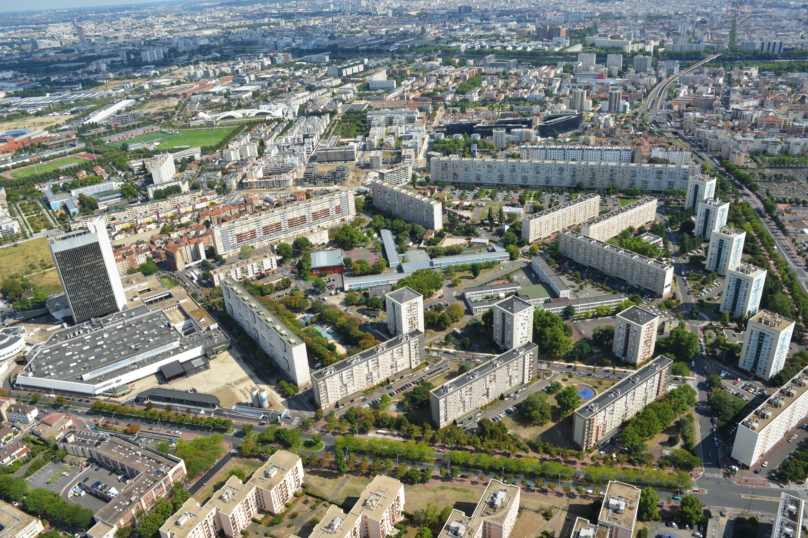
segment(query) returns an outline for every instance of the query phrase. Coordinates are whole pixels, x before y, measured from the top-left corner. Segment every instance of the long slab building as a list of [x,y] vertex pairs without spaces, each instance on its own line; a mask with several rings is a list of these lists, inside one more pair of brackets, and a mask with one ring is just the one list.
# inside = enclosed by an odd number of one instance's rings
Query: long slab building
[[590,194],[522,218],[522,239],[528,242],[532,242],[543,238],[567,228],[587,221],[598,216],[601,198],[598,194]]
[[280,368],[286,376],[299,386],[308,385],[311,380],[306,348],[304,341],[238,283],[229,276],[222,281],[222,289],[226,311]]
[[467,416],[491,401],[515,389],[529,381],[537,370],[538,346],[531,341],[517,348],[511,350],[430,391],[430,405],[432,422],[440,428],[451,424],[457,419]]
[[391,339],[351,357],[312,373],[312,379],[315,402],[322,409],[345,403],[361,397],[366,389],[388,381],[394,376],[410,372],[424,360],[424,333],[418,329]]
[[600,216],[582,225],[580,233],[585,236],[604,241],[616,236],[624,230],[630,227],[636,228],[654,221],[656,217],[657,199],[651,197],[642,199]]
[[227,222],[211,226],[213,244],[216,254],[226,257],[238,253],[243,246],[262,247],[271,243],[290,242],[299,237],[313,238],[312,244],[328,242],[327,229],[351,222],[356,214],[353,191],[341,191],[337,193],[318,196],[311,199],[249,215]]
[[610,244],[583,235],[569,230],[563,230],[559,236],[559,252],[563,255],[582,265],[594,268],[614,277],[619,278],[631,285],[646,289],[662,297],[666,297],[672,292],[673,266],[646,257]]
[[578,408],[573,414],[573,442],[582,449],[586,450],[611,437],[617,432],[620,425],[640,412],[647,405],[659,399],[665,394],[671,375],[672,360],[660,355],[632,374]]
[[421,225],[428,229],[437,231],[442,229],[442,215],[443,207],[440,201],[420,195],[414,191],[388,184],[382,181],[377,180],[369,182],[373,197],[373,205],[382,212],[389,210],[393,216],[401,218],[409,222]]
[[622,189],[639,188],[646,192],[662,192],[668,190],[686,190],[688,185],[688,179],[698,175],[699,169],[694,165],[665,165],[603,162],[463,158],[456,155],[442,157],[438,156],[432,158],[430,164],[432,181],[456,184],[482,185],[493,187],[506,185],[527,188],[573,188],[582,182],[586,188],[605,190],[613,184]]

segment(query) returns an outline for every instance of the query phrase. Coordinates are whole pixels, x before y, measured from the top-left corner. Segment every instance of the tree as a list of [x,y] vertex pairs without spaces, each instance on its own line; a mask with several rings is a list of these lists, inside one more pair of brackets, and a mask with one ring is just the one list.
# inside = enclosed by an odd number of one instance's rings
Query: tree
[[615,327],[612,325],[608,326],[599,326],[594,329],[592,335],[592,341],[599,347],[606,349],[611,348],[614,338]]
[[406,286],[426,297],[431,297],[434,293],[442,288],[444,280],[443,274],[430,269],[421,269],[416,271],[409,276],[403,279],[396,285],[396,290]]
[[121,187],[121,191],[124,196],[129,199],[136,198],[139,196],[137,189],[128,183],[124,183]]
[[410,409],[416,409],[427,405],[430,400],[430,391],[434,388],[433,384],[426,381],[421,381],[413,388],[405,394],[405,398],[409,405]]
[[524,401],[523,405],[519,410],[521,416],[532,425],[543,425],[549,422],[552,417],[551,407],[547,401],[547,394],[544,392],[537,392],[528,396]]
[[388,408],[392,400],[391,399],[388,394],[383,394],[380,399],[379,403],[377,404],[377,408],[383,410]]
[[458,371],[458,374],[461,375],[469,371],[474,368],[474,364],[471,361],[465,360],[460,363]]
[[638,508],[638,518],[643,521],[659,520],[660,518],[658,510],[659,497],[653,488],[646,488],[642,490]]
[[[566,332],[571,328],[563,324],[563,320],[558,316],[550,312],[543,310],[536,310],[534,313],[533,326],[534,337],[533,341],[539,345],[539,349],[541,353],[557,356],[563,356],[570,350],[573,344],[571,335]],[[482,321],[485,323],[485,314]],[[493,312],[491,316],[493,319]]]
[[305,252],[298,263],[298,268],[300,275],[304,277],[308,276],[312,266],[311,254]]
[[308,238],[304,237],[299,237],[293,241],[293,250],[296,252],[302,252],[312,247],[312,245]]
[[559,406],[559,409],[562,417],[566,417],[573,411],[579,407],[582,400],[575,386],[570,385],[561,390],[556,396],[556,400]]
[[327,289],[327,285],[325,281],[321,278],[317,277],[312,280],[312,286],[318,291],[322,293],[323,292]]
[[275,251],[277,255],[285,259],[290,259],[293,255],[293,251],[291,246],[285,243],[281,243],[276,246]]
[[568,319],[574,317],[576,310],[574,306],[573,305],[569,305],[567,306],[566,306],[563,312],[564,316]]
[[688,331],[681,325],[672,330],[668,337],[660,340],[658,344],[664,354],[671,356],[678,361],[691,361],[699,351],[699,341],[697,335]]
[[547,389],[547,393],[552,394],[554,394],[560,391],[563,387],[561,383],[557,381],[553,381],[548,385]]
[[433,538],[433,534],[431,530],[427,527],[421,527],[416,534],[415,538]]
[[128,425],[125,431],[126,434],[133,435],[137,434],[139,431],[139,427],[137,424],[133,423],[133,424]]
[[532,244],[529,248],[529,252],[531,256],[535,256],[538,254],[539,250],[539,248],[537,244]]
[[458,303],[452,303],[448,308],[446,312],[451,319],[453,323],[457,323],[459,321],[464,317],[465,313],[465,309]]
[[340,476],[344,476],[347,472],[347,461],[344,454],[343,450],[337,447],[334,453],[334,461],[335,467],[337,471]]
[[54,405],[57,407],[61,407],[65,405],[66,401],[66,397],[60,395],[55,398]]
[[249,245],[245,245],[240,248],[239,253],[239,258],[243,260],[250,259],[252,256],[254,252],[254,248]]
[[516,245],[507,245],[505,250],[509,253],[511,261],[512,260],[517,260],[519,259],[521,255],[521,251],[519,249]]
[[379,310],[384,309],[384,304],[381,298],[377,297],[370,297],[367,301],[367,307],[372,309]]
[[475,278],[479,276],[481,272],[481,268],[479,263],[475,263],[471,265],[471,269],[473,277]]
[[721,380],[720,376],[716,375],[717,374],[713,374],[708,377],[707,382],[708,386],[713,390],[720,388],[722,384],[722,380]]
[[361,244],[367,243],[367,237],[358,230],[348,224],[346,224],[339,229],[335,235],[334,240],[337,244],[339,246],[344,249],[351,249]]
[[724,310],[721,314],[721,322],[722,326],[726,326],[725,327],[729,325],[730,319],[729,312]]
[[679,522],[683,523],[687,523],[691,525],[695,525],[701,520],[703,511],[699,498],[691,494],[689,494],[684,496],[680,502],[679,509],[676,517]]
[[252,432],[254,425],[249,423],[245,423],[243,424],[242,425],[242,430],[245,436]]

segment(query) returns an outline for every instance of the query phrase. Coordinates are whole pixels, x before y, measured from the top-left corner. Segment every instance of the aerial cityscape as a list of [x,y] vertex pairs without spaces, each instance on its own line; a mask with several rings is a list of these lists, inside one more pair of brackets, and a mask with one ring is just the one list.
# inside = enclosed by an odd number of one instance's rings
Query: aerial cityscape
[[800,538],[808,532],[808,82],[808,3],[783,0],[661,4],[631,0],[545,2],[193,1],[36,0],[0,8],[0,538]]

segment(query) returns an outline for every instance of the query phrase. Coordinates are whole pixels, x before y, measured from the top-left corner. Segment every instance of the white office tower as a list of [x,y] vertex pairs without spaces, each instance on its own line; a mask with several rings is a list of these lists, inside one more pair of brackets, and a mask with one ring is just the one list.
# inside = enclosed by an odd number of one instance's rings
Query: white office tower
[[615,67],[618,71],[622,69],[623,61],[623,54],[607,54],[606,67],[608,68]]
[[740,264],[728,269],[720,310],[721,312],[728,311],[731,317],[748,316],[756,314],[758,310],[766,278],[767,271],[763,269],[750,264]]
[[716,186],[716,179],[706,175],[697,175],[688,179],[687,186],[687,192],[685,208],[690,208],[695,216],[697,214],[699,202],[714,197]]
[[713,232],[726,224],[730,204],[715,198],[711,198],[699,203],[698,217],[696,222],[695,235],[703,237],[706,240],[710,240]]
[[47,238],[54,261],[76,324],[124,310],[126,299],[105,224],[104,218],[100,216],[88,223],[87,228],[81,230]]
[[615,89],[609,91],[608,108],[608,112],[613,113],[619,113],[620,109],[620,104],[622,100],[622,91],[619,89]]
[[584,103],[587,98],[587,91],[582,89],[575,89],[572,93],[572,104],[571,108],[579,112],[584,110]]
[[618,314],[616,318],[617,321],[614,334],[613,353],[630,364],[637,365],[651,358],[654,352],[658,329],[659,316],[641,308],[634,306]]
[[152,177],[154,185],[158,185],[171,182],[176,172],[173,156],[167,153],[165,153],[147,161],[147,168]]
[[493,331],[494,341],[502,348],[506,350],[513,349],[531,341],[533,325],[533,305],[517,297],[512,296],[494,305],[493,310]]
[[723,226],[718,229],[713,231],[710,240],[707,256],[706,267],[707,271],[715,271],[720,275],[725,276],[730,267],[734,267],[740,263],[746,234],[747,233],[727,226]]
[[765,310],[761,310],[756,315],[749,319],[739,362],[739,367],[753,375],[761,378],[767,381],[777,374],[783,367],[788,353],[791,338],[795,325],[795,321]]
[[415,331],[424,331],[424,319],[423,296],[408,287],[405,287],[385,295],[388,326],[388,332],[394,337],[403,335]]

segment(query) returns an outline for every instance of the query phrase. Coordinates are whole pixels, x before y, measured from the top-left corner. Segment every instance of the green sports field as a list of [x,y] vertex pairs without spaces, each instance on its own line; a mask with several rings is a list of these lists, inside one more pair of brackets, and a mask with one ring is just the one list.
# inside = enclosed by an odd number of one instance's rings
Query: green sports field
[[144,135],[121,141],[108,144],[110,146],[115,147],[119,147],[124,144],[131,145],[137,143],[144,143],[152,141],[158,139],[165,138],[169,136],[173,136],[162,132],[156,132],[150,133]]
[[223,129],[193,130],[195,131],[183,131],[175,135],[172,135],[161,142],[157,149],[171,149],[180,146],[200,147],[216,145],[232,132],[234,129],[221,128]]
[[52,171],[58,168],[66,165],[83,163],[87,161],[87,159],[79,157],[69,157],[40,164],[12,172],[11,176],[16,179],[22,179],[27,177]]

